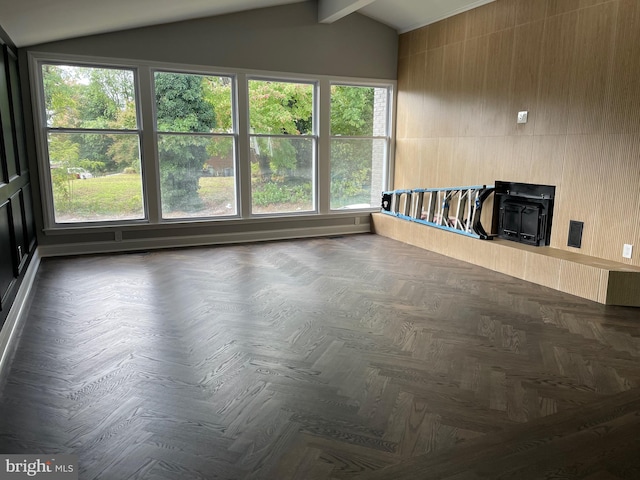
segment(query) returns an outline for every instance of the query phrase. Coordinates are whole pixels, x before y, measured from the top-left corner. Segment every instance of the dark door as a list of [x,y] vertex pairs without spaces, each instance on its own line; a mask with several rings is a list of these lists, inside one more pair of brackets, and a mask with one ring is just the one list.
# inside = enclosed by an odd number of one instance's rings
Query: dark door
[[0,306],[4,311],[7,306],[5,303],[6,297],[15,278],[14,274],[15,270],[13,250],[12,227],[11,222],[10,201],[5,201],[0,207],[0,298]]
[[538,245],[540,210],[537,206],[526,206],[522,208],[521,219],[520,240],[524,243]]

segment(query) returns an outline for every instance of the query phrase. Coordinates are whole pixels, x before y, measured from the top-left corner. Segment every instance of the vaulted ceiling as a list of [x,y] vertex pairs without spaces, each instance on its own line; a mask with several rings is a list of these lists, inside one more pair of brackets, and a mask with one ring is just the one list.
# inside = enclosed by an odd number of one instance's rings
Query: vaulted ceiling
[[[94,34],[197,18],[225,14],[310,0],[93,0],[0,0],[0,25],[9,35],[18,47]],[[387,25],[403,33],[495,0],[318,0],[319,22],[330,23],[356,11]]]

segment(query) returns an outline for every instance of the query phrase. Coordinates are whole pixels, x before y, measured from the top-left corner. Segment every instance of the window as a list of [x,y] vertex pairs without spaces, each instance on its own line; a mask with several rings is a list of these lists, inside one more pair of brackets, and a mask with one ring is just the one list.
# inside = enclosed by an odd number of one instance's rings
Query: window
[[251,160],[251,185],[252,213],[276,214],[280,213],[307,212],[315,210],[314,174],[315,168],[316,137],[314,135],[314,85],[309,83],[282,82],[261,80],[248,80]]
[[34,101],[39,110],[38,143],[45,229],[132,225],[131,232],[157,225],[193,222],[257,220],[255,225],[270,224],[266,216],[342,215],[347,209],[378,209],[389,171],[391,84],[299,74],[289,78],[273,77],[267,72],[246,73],[229,69],[186,71],[169,64],[140,64],[135,61],[92,63],[97,60],[65,55],[57,57],[30,53],[33,81],[41,87],[34,90]]
[[45,131],[54,219],[55,223],[69,223],[145,219],[141,170],[139,121],[133,70],[116,68],[99,68],[83,66],[52,64],[42,64],[41,68],[44,99]]
[[388,117],[389,89],[377,87],[338,85],[331,86],[331,140],[330,163],[330,209],[357,208],[367,208],[380,205],[381,193],[385,187],[385,172],[388,148]]
[[237,214],[236,185],[235,137],[233,124],[232,89],[232,78],[225,76],[210,76],[165,72],[155,72],[154,76],[158,151],[162,212],[163,218],[208,217],[231,215]]

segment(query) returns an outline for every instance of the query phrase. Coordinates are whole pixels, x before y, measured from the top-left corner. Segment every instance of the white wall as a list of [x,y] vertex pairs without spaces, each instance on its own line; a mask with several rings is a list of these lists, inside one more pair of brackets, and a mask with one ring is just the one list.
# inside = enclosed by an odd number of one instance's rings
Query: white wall
[[331,25],[317,23],[317,7],[315,2],[303,2],[287,5],[201,19],[122,31],[27,47],[31,51],[48,52],[201,65],[287,72],[387,79],[396,80],[398,35],[394,30],[378,22],[356,13],[346,17]]

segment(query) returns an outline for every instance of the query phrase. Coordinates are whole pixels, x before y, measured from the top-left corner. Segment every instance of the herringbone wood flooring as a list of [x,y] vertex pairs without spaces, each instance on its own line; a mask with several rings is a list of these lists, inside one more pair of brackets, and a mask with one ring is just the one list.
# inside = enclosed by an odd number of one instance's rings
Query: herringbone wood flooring
[[560,479],[640,479],[640,312],[636,309],[603,306],[373,235],[355,236],[120,255],[43,260],[25,326],[0,397],[0,453],[73,453],[79,456],[81,479]]

